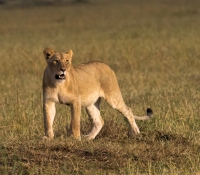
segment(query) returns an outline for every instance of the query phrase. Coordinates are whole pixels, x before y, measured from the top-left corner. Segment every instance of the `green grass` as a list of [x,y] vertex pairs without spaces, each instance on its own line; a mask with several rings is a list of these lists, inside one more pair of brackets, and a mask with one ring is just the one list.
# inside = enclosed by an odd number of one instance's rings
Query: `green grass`
[[[200,82],[200,12],[199,8],[200,2],[193,0],[161,1],[157,0],[149,1],[128,0],[108,1],[99,0],[81,4],[62,1],[62,3],[45,6],[44,4],[36,4],[32,6],[26,4],[22,7],[14,4],[8,4],[0,7],[0,49],[0,95],[0,174],[6,174],[125,174],[129,175],[150,174],[167,174],[198,174],[200,170]],[[147,107],[151,107],[154,111],[154,119],[147,121],[141,121],[137,123],[142,133],[132,138],[127,137],[128,127],[122,115],[111,108],[103,100],[102,107],[102,116],[105,121],[105,125],[96,139],[92,141],[77,141],[66,137],[66,128],[70,120],[70,109],[63,105],[57,105],[57,113],[54,124],[55,137],[54,141],[44,142],[40,139],[44,135],[42,107],[42,76],[46,65],[42,52],[45,47],[51,47],[56,50],[65,51],[71,48],[74,52],[73,63],[77,64],[91,60],[100,60],[105,62],[116,72],[124,99],[133,110],[134,114],[140,115],[144,114]],[[92,128],[84,110],[82,112],[81,131],[84,135]]]

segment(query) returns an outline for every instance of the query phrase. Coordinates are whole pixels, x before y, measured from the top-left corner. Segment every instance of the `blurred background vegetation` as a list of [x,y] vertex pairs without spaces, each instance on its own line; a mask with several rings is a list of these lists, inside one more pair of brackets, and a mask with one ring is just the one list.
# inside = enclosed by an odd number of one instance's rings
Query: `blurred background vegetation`
[[[29,1],[21,0],[1,1],[0,10],[0,124],[0,174],[134,174],[138,175],[145,174],[197,174],[200,170],[200,70],[200,0],[110,0],[89,0],[78,4],[76,0],[66,1]],[[42,106],[42,78],[46,63],[42,53],[44,47],[51,47],[56,50],[64,52],[71,48],[74,53],[73,64],[78,64],[87,61],[100,60],[105,62],[116,72],[121,90],[125,101],[135,114],[140,115],[144,114],[147,107],[151,107],[154,111],[154,118],[148,121],[137,121],[141,134],[131,138],[127,137],[128,126],[122,115],[109,107],[107,103],[102,100],[102,117],[105,121],[105,125],[96,139],[90,142],[84,140],[80,142],[66,136],[66,126],[69,126],[70,116],[69,108],[63,105],[57,105],[57,113],[54,124],[55,138],[52,142],[42,142],[40,137],[44,136]],[[81,133],[86,135],[92,126],[83,109],[81,120]]]
[[0,5],[12,5],[25,6],[30,5],[28,6],[33,5],[51,5],[55,4],[53,5],[57,4],[73,2],[80,2],[78,3],[85,2],[89,2],[89,0],[0,0]]

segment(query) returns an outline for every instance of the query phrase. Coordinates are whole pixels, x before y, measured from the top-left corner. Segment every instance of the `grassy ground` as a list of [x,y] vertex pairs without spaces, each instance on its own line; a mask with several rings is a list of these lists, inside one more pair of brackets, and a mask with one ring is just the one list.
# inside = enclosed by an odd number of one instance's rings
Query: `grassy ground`
[[[197,174],[200,170],[200,124],[199,120],[200,114],[200,82],[200,17],[199,2],[194,0],[190,1],[182,0],[172,1],[156,0],[150,1],[108,1],[99,0],[86,3],[62,3],[45,6],[41,4],[33,6],[28,5],[23,7],[13,4],[8,4],[0,7],[0,58],[1,62],[0,67],[0,174],[132,174],[136,175],[143,174]],[[105,125],[101,132],[95,140],[88,142],[83,140],[77,141],[66,137],[66,127],[70,120],[70,111],[65,105],[57,105],[57,114],[54,125],[56,137],[52,142],[42,142],[40,138],[44,135],[43,122],[41,84],[43,72],[46,65],[42,52],[47,46],[60,51],[66,51],[70,48],[74,51],[73,63],[77,64],[88,60],[101,60],[110,65],[116,72],[124,99],[137,115],[144,115],[146,107],[151,107],[154,111],[154,119],[147,121],[137,122],[142,133],[134,138],[127,138],[128,126],[122,115],[109,107],[105,101],[102,105],[102,116],[105,121]],[[81,125],[83,134],[87,133],[92,127],[83,109]]]

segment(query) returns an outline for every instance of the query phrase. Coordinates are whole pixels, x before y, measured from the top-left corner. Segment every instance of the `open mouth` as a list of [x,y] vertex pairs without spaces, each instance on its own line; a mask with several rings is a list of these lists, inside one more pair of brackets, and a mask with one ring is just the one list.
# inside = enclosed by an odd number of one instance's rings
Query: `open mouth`
[[64,80],[65,79],[65,75],[63,74],[59,74],[61,75],[55,75],[55,78],[59,80]]

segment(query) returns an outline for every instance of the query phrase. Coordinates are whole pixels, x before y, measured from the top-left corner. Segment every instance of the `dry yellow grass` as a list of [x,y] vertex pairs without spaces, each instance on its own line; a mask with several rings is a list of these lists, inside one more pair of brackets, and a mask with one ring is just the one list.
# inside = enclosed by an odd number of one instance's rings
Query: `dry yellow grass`
[[[199,103],[200,75],[199,71],[200,63],[200,12],[199,8],[200,3],[196,0],[161,1],[157,0],[149,1],[108,1],[99,0],[81,4],[64,2],[60,5],[55,4],[47,6],[39,4],[33,6],[27,5],[22,8],[17,5],[13,6],[9,5],[0,6],[1,13],[0,18],[0,56],[1,60],[0,69],[0,173],[5,174],[147,174],[198,174],[200,165],[200,140]],[[70,113],[68,107],[58,105],[57,114],[54,125],[56,137],[52,142],[41,142],[40,138],[44,135],[41,92],[41,85],[45,62],[42,53],[43,49],[48,46],[61,51],[67,51],[70,47],[74,53],[73,63],[76,64],[91,60],[101,60],[110,65],[116,72],[125,101],[133,110],[135,114],[143,114],[148,106],[154,110],[154,118],[146,122],[137,122],[143,133],[132,139],[127,137],[127,123],[120,114],[113,110],[103,101],[102,107],[102,116],[106,122],[102,131],[94,141],[89,142],[83,141],[79,142],[65,137],[66,131],[66,126],[69,122]],[[83,110],[81,125],[83,134],[89,130],[90,123]]]

